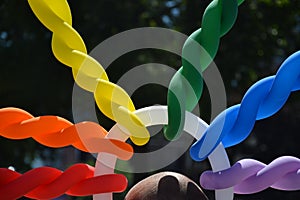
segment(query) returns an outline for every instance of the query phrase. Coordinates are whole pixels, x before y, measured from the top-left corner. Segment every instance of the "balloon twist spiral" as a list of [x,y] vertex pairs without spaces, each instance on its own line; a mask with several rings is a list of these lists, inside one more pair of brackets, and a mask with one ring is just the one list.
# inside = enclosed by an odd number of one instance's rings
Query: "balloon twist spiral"
[[72,67],[72,70],[75,82],[81,87],[86,90],[94,93],[95,100],[100,110],[108,117],[127,129],[131,135],[131,140],[138,145],[142,145],[148,142],[150,135],[148,131],[141,121],[133,112],[135,111],[135,107],[129,95],[119,86],[109,81],[107,74],[101,64],[87,54],[86,47],[81,37],[72,26],[72,17],[68,3],[64,0],[28,0],[29,3],[34,13],[38,18],[49,30],[53,32],[52,41],[52,49],[55,56],[59,61],[68,66]]
[[234,192],[241,194],[247,194],[256,193],[261,191],[269,187],[280,190],[300,190],[300,159],[290,156],[284,156],[278,158],[273,161],[268,165],[252,159],[244,159],[239,161],[230,168],[219,172],[206,171],[201,175],[200,180],[201,185],[206,189],[223,189],[231,187],[234,187]]
[[204,134],[202,138],[192,145],[190,152],[192,158],[197,161],[203,160],[216,148],[218,144],[222,142],[225,147],[229,147],[237,144],[246,139],[254,127],[256,120],[264,119],[271,116],[281,109],[287,100],[291,92],[300,89],[300,50],[290,56],[283,62],[276,75],[265,78],[255,83],[245,94],[240,104],[235,105],[227,109],[218,115]]
[[168,124],[165,128],[164,132],[167,139],[171,140],[179,136],[183,129],[185,117],[185,112],[186,110],[191,112],[197,104],[201,96],[203,85],[202,73],[210,64],[216,55],[219,46],[220,38],[228,32],[232,27],[237,17],[238,7],[244,0],[228,0],[224,1],[220,0],[213,0],[205,10],[202,20],[202,27],[191,34],[185,42],[182,51],[182,66],[173,77],[170,83],[168,93]]
[[94,168],[86,164],[75,164],[63,172],[57,169],[48,167],[42,167],[33,169],[23,174],[23,175],[9,169],[4,168],[0,168],[0,189],[1,199],[11,200],[20,198],[23,196],[34,199],[52,199],[60,196],[64,194],[75,196],[85,196],[99,193],[116,192],[121,192],[125,190],[127,186],[127,180],[125,176],[120,174],[111,174],[94,177]]
[[116,155],[119,159],[128,160],[133,154],[133,148],[128,144],[118,140],[105,138],[107,134],[106,130],[99,125],[93,122],[84,122],[73,124],[65,119],[55,116],[48,116],[34,117],[26,111],[16,108],[4,108],[0,110],[0,135],[9,139],[24,139],[32,137],[33,139],[42,144],[49,147],[58,148],[71,145],[80,150],[93,153],[105,152]]

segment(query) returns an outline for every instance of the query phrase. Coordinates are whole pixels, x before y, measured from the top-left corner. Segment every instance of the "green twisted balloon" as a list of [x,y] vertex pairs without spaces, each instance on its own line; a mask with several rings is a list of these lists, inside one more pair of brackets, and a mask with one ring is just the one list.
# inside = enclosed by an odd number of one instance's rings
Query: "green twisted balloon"
[[201,96],[203,85],[202,72],[209,66],[216,54],[218,49],[220,38],[228,32],[232,27],[237,18],[238,6],[245,0],[213,0],[208,6],[203,14],[202,23],[202,27],[191,34],[185,42],[182,51],[182,66],[173,77],[170,83],[168,93],[168,124],[164,130],[165,137],[170,140],[177,138],[180,134],[182,132],[185,118],[185,111],[192,111],[197,104]]

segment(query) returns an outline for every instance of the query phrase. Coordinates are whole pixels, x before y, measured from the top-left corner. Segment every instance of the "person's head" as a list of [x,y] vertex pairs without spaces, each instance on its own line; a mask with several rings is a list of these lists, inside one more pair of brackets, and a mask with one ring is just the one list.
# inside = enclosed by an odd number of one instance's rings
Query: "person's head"
[[173,172],[162,172],[153,175],[144,179],[131,188],[127,195],[126,194],[125,200],[208,200],[208,199],[199,186],[194,182],[192,180],[181,174]]

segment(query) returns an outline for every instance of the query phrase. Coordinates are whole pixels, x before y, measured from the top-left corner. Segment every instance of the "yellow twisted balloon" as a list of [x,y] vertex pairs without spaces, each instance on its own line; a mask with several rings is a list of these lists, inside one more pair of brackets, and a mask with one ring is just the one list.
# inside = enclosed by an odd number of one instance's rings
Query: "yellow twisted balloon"
[[55,56],[62,63],[72,68],[74,79],[77,84],[84,89],[94,93],[95,100],[100,110],[108,117],[127,129],[131,135],[130,137],[133,142],[138,145],[144,145],[149,141],[150,135],[147,129],[138,117],[133,113],[135,110],[134,104],[128,94],[120,87],[110,82],[106,73],[100,63],[87,54],[87,51],[84,42],[81,37],[72,26],[72,18],[70,9],[66,0],[28,0],[30,6],[36,16],[49,30],[53,32],[52,41],[52,49]]

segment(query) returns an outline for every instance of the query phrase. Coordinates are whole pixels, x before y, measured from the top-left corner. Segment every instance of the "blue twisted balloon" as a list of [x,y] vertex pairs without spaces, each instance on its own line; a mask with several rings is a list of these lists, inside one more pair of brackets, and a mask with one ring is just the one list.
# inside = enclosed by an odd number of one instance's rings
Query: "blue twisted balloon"
[[258,120],[263,119],[271,116],[281,109],[287,100],[291,92],[300,89],[300,51],[298,51],[285,60],[279,69],[276,75],[265,78],[257,82],[247,91],[242,100],[241,104],[235,105],[227,109],[217,116],[205,133],[202,138],[192,145],[190,152],[192,159],[199,161],[206,159],[211,152],[216,148],[218,144],[222,142],[225,147],[229,147],[237,144],[246,139],[252,130],[257,119]]

